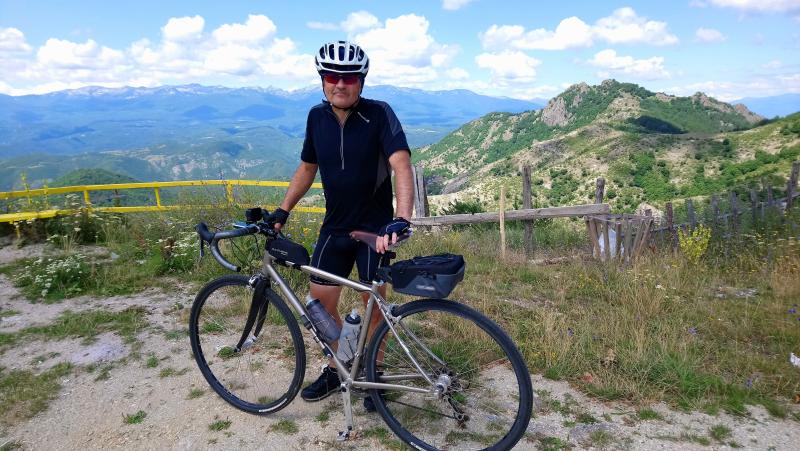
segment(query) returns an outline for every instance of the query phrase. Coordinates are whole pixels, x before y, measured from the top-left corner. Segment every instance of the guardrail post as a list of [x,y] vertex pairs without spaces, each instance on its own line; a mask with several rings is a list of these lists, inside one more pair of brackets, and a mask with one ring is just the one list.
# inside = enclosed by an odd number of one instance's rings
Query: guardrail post
[[83,192],[84,196],[84,202],[87,209],[91,209],[91,202],[89,192],[88,190],[84,190]]
[[157,207],[162,207],[161,202],[160,194],[160,190],[158,187],[154,187],[154,192],[156,200]]
[[225,184],[226,197],[227,201],[230,205],[234,203],[233,192],[233,188],[232,184],[228,181],[226,181]]

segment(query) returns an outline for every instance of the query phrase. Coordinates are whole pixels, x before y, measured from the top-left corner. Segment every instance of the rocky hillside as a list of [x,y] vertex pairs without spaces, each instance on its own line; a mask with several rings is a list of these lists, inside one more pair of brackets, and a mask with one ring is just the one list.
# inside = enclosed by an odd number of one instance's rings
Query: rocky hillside
[[[649,91],[637,85],[607,80],[596,86],[577,84],[551,100],[544,109],[517,114],[493,113],[465,125],[438,143],[415,152],[415,161],[423,166],[430,179],[428,192],[444,194],[432,200],[435,205],[445,205],[455,198],[479,199],[487,208],[495,203],[499,184],[506,184],[512,196],[511,202],[521,202],[519,168],[527,164],[533,167],[536,204],[542,206],[585,202],[592,195],[595,177],[607,178],[607,190],[613,206],[619,210],[632,211],[641,201],[658,202],[678,196],[707,194],[764,174],[784,171],[797,152],[800,117],[793,115],[770,124],[741,105],[732,106],[699,93],[689,97],[677,97]],[[743,174],[739,165],[754,160]]]

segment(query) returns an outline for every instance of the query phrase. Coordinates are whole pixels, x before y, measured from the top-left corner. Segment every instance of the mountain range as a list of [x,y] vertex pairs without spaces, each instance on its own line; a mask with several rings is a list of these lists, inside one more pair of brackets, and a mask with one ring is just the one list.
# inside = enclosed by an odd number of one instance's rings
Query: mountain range
[[679,97],[653,92],[634,84],[607,80],[598,85],[575,84],[551,100],[543,109],[516,114],[492,113],[466,124],[433,145],[423,147],[413,154],[414,160],[423,166],[429,177],[429,193],[440,194],[431,199],[434,206],[442,207],[454,200],[474,200],[489,208],[496,206],[500,184],[506,186],[511,205],[521,203],[520,167],[531,165],[534,181],[534,206],[549,206],[583,203],[594,197],[594,182],[597,177],[606,177],[607,199],[617,211],[632,211],[642,202],[661,202],[682,196],[705,195],[747,185],[762,178],[784,174],[800,153],[800,113],[771,121],[750,111],[747,107],[720,102],[699,92],[689,97]]
[[[90,87],[47,94],[12,97],[0,94],[0,190],[19,187],[21,172],[26,172],[29,183],[36,187],[75,169],[97,167],[125,174],[140,180],[164,180],[198,178],[288,178],[298,159],[308,110],[322,100],[321,89],[314,88],[289,92],[276,89],[208,87],[197,84],[151,88],[106,88]],[[543,104],[512,99],[484,96],[465,90],[435,91],[366,85],[363,96],[388,101],[403,124],[411,147],[433,143],[463,124],[493,111],[519,112],[539,108]]]

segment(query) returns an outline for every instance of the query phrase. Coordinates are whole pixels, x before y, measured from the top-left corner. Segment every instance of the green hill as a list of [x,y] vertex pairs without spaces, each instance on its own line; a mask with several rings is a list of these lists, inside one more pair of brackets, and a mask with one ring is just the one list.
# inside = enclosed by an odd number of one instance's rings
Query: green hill
[[71,186],[78,185],[103,184],[136,183],[140,181],[132,177],[112,172],[104,169],[94,168],[90,169],[80,169],[72,171],[54,180],[50,185],[52,187]]
[[495,205],[500,183],[507,186],[511,203],[521,204],[520,166],[531,165],[533,170],[535,205],[544,206],[584,203],[593,197],[595,178],[606,177],[608,199],[617,211],[631,211],[642,202],[662,202],[676,197],[702,195],[752,183],[764,176],[786,173],[800,146],[800,113],[770,123],[741,105],[732,106],[699,93],[689,97],[676,97],[652,92],[633,84],[608,80],[597,86],[575,85],[551,100],[544,109],[518,114],[492,113],[465,125],[435,144],[416,151],[413,159],[424,167],[429,178],[429,194],[442,194],[431,199],[432,204],[441,207],[456,199],[478,199],[488,207]]

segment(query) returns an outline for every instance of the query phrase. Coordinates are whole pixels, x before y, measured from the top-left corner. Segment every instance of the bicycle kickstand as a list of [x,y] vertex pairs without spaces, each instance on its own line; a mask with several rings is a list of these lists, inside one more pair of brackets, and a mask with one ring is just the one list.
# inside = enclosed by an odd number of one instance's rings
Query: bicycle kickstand
[[350,389],[344,381],[341,385],[341,391],[343,399],[345,418],[345,430],[338,432],[337,441],[348,441],[353,428],[353,420],[351,398],[351,394]]

